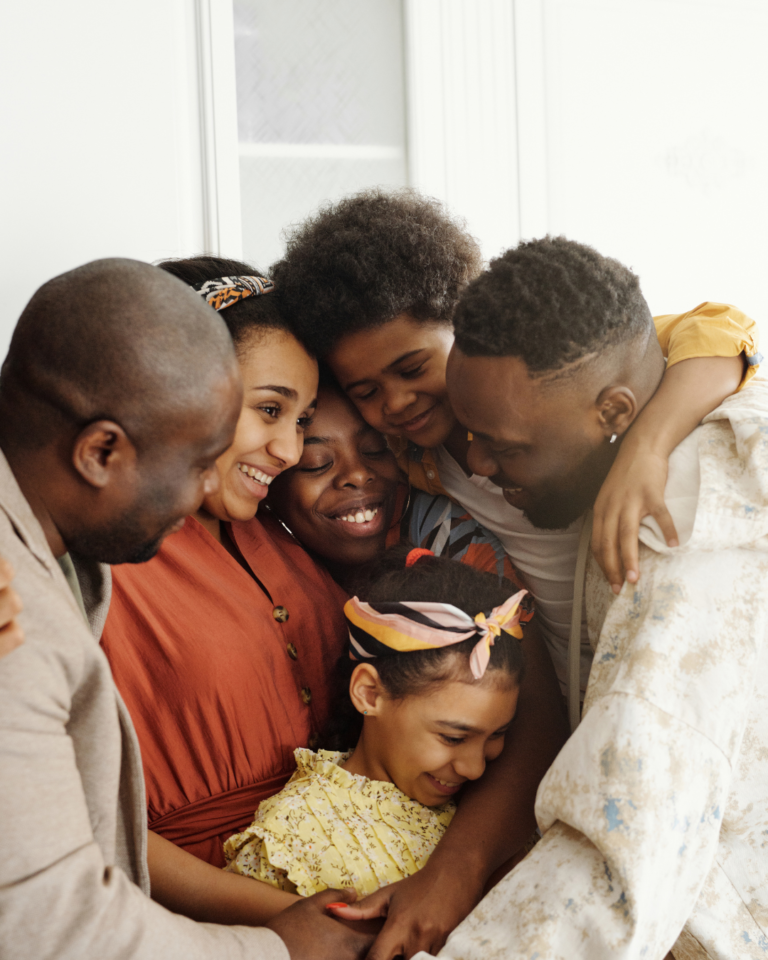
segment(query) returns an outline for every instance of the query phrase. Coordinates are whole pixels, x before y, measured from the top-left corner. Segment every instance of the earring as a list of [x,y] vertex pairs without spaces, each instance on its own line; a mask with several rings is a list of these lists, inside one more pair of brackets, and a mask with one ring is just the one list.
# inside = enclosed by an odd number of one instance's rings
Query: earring
[[365,710],[363,712],[364,715],[367,715],[369,711]]
[[609,441],[612,444],[616,441],[617,437],[617,433],[613,433]]

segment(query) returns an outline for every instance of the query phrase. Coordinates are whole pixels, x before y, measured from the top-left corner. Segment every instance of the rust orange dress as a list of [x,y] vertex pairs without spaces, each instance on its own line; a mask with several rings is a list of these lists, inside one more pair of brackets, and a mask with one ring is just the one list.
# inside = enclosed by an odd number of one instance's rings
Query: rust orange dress
[[181,531],[167,539],[156,557],[145,564],[113,567],[113,595],[102,644],[136,728],[141,747],[147,788],[149,828],[213,865],[224,866],[223,841],[249,824],[260,801],[281,789],[295,769],[294,749],[310,745],[328,718],[334,665],[345,648],[347,632],[341,609],[347,595],[278,524],[268,517],[228,528],[254,577],[192,517]]

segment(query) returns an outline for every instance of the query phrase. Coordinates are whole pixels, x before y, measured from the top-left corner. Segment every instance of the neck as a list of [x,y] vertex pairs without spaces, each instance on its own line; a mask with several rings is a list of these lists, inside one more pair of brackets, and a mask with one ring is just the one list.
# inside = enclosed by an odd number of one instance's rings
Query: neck
[[222,543],[222,532],[221,521],[202,508],[194,514],[195,518],[217,542]]
[[393,782],[382,763],[378,758],[378,752],[375,746],[375,738],[372,727],[372,722],[376,718],[366,718],[357,744],[351,756],[344,766],[347,771],[354,774],[364,776],[369,779],[387,782]]
[[634,392],[638,406],[637,414],[647,405],[662,382],[665,370],[665,360],[654,327],[650,328],[644,344],[631,344],[626,353],[626,364],[624,379]]
[[21,451],[4,437],[0,437],[0,447],[23,494],[40,525],[53,555],[58,558],[67,553],[68,548],[54,520],[50,505],[50,500],[45,482],[41,482],[41,478],[56,477],[59,473],[48,449]]
[[444,444],[446,450],[460,466],[467,476],[472,475],[467,463],[467,455],[470,445],[467,429],[457,422],[456,422]]

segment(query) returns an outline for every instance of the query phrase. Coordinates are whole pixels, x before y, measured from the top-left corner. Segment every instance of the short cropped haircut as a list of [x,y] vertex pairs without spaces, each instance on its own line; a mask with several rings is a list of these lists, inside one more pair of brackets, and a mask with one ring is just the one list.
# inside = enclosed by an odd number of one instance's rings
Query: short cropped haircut
[[560,237],[547,237],[522,243],[491,262],[489,270],[473,282],[462,297],[454,316],[456,345],[467,356],[514,356],[522,358],[532,376],[554,373],[589,355],[636,338],[654,324],[649,308],[640,290],[639,279],[632,271],[615,260],[603,256],[591,247]]
[[416,321],[450,323],[460,295],[483,267],[479,244],[466,232],[463,222],[451,216],[438,201],[409,190],[389,192],[374,188],[322,207],[318,213],[293,229],[288,236],[286,256],[271,269],[286,315],[304,342],[319,356],[326,356],[346,334],[382,325],[405,312]]

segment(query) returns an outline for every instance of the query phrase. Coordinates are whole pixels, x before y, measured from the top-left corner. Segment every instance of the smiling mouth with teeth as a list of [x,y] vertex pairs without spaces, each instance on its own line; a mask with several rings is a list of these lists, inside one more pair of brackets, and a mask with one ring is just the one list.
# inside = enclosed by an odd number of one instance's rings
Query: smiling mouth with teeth
[[251,466],[242,463],[238,463],[237,468],[246,475],[257,482],[267,486],[271,483],[274,477],[266,474],[259,470]]
[[354,513],[342,516],[338,516],[337,519],[350,523],[359,523],[370,522],[378,513],[379,508],[378,506],[372,509],[359,510]]

